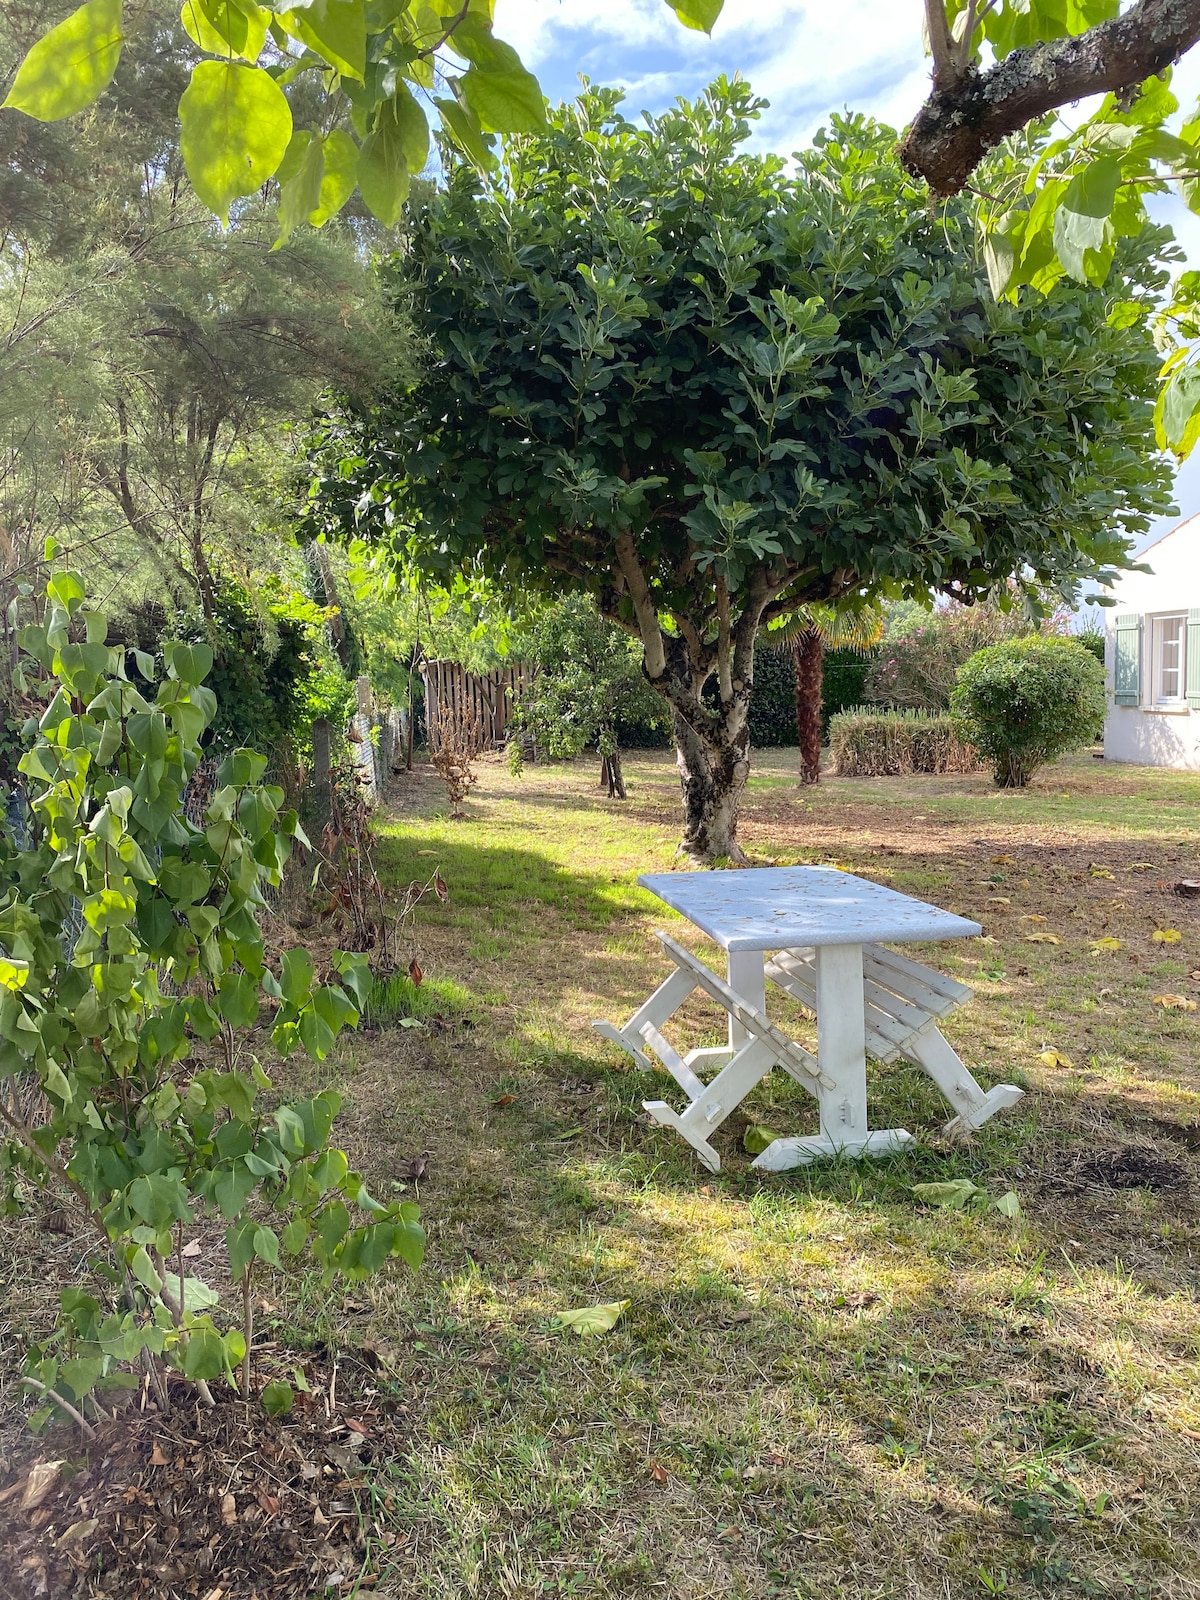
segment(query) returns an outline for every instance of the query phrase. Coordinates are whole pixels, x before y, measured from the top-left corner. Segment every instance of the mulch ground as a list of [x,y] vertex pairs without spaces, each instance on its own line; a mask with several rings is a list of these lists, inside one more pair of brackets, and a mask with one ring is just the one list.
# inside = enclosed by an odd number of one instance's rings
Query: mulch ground
[[214,1386],[215,1408],[207,1411],[182,1391],[170,1416],[134,1410],[97,1428],[97,1437],[80,1448],[79,1434],[65,1428],[43,1437],[42,1448],[0,1487],[0,1595],[5,1600],[57,1600],[61,1597],[152,1596],[154,1600],[294,1600],[313,1595],[373,1589],[397,1536],[375,1525],[363,1474],[374,1462],[395,1458],[408,1448],[407,1407],[380,1390],[368,1368],[325,1356],[306,1362],[309,1393],[299,1392],[290,1415],[271,1420],[256,1399],[247,1406],[228,1389]]

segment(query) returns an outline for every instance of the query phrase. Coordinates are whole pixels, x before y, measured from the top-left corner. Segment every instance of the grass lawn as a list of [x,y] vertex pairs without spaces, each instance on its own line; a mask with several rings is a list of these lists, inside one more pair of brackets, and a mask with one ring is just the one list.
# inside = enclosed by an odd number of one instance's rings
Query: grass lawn
[[[373,1466],[364,1495],[372,1592],[415,1600],[523,1600],[531,1596],[927,1600],[989,1595],[1200,1596],[1200,1225],[1200,1012],[1163,1008],[1156,995],[1200,996],[1200,903],[1173,895],[1175,880],[1200,875],[1200,776],[1110,766],[1080,756],[1044,772],[1028,792],[998,793],[985,777],[824,781],[816,792],[795,789],[791,751],[756,755],[741,837],[758,863],[834,863],[981,920],[987,938],[916,951],[978,991],[945,1029],[983,1084],[1016,1080],[1030,1093],[964,1146],[939,1135],[950,1110],[916,1070],[876,1068],[871,1079],[871,1125],[909,1127],[919,1146],[884,1161],[826,1163],[777,1177],[752,1173],[740,1137],[751,1119],[785,1133],[816,1131],[815,1105],[778,1072],[715,1135],[724,1170],[709,1175],[677,1136],[646,1121],[641,1100],[678,1097],[666,1076],[646,1077],[588,1027],[593,1017],[622,1022],[667,970],[651,933],[665,927],[719,967],[718,952],[635,884],[637,873],[674,866],[678,786],[665,753],[627,759],[628,803],[600,797],[595,762],[529,770],[518,780],[489,760],[464,822],[449,822],[443,790],[426,772],[396,782],[379,859],[396,887],[442,870],[451,898],[418,909],[412,950],[426,974],[421,1028],[380,1025],[347,1040],[322,1068],[289,1067],[294,1082],[335,1082],[347,1096],[342,1137],[382,1190],[401,1183],[413,1155],[430,1153],[419,1194],[430,1236],[425,1268],[338,1292],[307,1278],[278,1279],[260,1323],[279,1345],[365,1351],[380,1385],[407,1407],[411,1448]],[[910,1185],[955,1176],[1020,1197],[1020,1218],[922,1208]],[[557,1311],[620,1300],[630,1304],[612,1333],[584,1339],[554,1322]],[[716,1009],[692,998],[676,1039],[718,1035]],[[779,1004],[796,1038],[812,1039],[811,1021]]]

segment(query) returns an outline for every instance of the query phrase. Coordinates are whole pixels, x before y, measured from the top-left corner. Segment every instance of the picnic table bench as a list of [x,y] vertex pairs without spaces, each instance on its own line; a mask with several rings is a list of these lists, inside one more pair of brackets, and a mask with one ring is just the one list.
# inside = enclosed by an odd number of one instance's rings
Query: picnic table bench
[[[672,972],[622,1028],[597,1020],[594,1029],[624,1049],[644,1071],[658,1062],[680,1086],[689,1104],[680,1112],[663,1100],[643,1102],[649,1116],[680,1133],[712,1171],[721,1166],[710,1136],[776,1065],[816,1098],[820,1113],[819,1135],[776,1139],[753,1162],[761,1170],[783,1170],[830,1155],[874,1155],[906,1147],[914,1138],[903,1128],[871,1131],[867,1124],[866,1053],[888,1064],[903,1057],[930,1075],[955,1112],[944,1131],[965,1134],[1020,1098],[1022,1090],[1004,1083],[985,1092],[941,1032],[938,1023],[973,996],[970,987],[887,947],[888,943],[962,938],[981,933],[977,923],[834,868],[794,867],[643,875],[639,882],[717,942],[727,953],[727,978],[721,979],[690,951],[663,932],[656,935],[673,964]],[[663,1026],[699,987],[728,1013],[728,1044],[679,1054],[662,1033]],[[815,1056],[769,1021],[765,1001],[768,980],[816,1014],[818,1046]],[[720,1062],[716,1075],[707,1083],[696,1069]]]

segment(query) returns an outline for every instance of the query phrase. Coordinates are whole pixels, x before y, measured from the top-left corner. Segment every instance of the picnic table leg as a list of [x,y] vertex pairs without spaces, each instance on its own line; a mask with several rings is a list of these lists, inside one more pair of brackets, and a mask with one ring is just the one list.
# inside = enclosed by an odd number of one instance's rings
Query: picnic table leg
[[[765,954],[760,951],[731,951],[727,955],[728,986],[751,1008],[766,1014],[766,1001]],[[730,1015],[728,1027],[728,1046],[730,1051],[736,1051],[744,1045],[749,1037],[748,1032]]]
[[906,1129],[868,1131],[866,1091],[865,1009],[861,945],[832,945],[818,947],[815,953],[815,984],[818,1027],[818,1062],[823,1074],[834,1080],[834,1087],[819,1087],[820,1136],[776,1139],[752,1164],[761,1170],[784,1171],[821,1157],[874,1155],[900,1149],[914,1141]]
[[858,945],[818,946],[815,958],[818,1030],[818,1060],[823,1070],[838,1084],[835,1090],[822,1089],[819,1098],[822,1136],[837,1148],[861,1144],[868,1136],[866,1098],[865,1027],[862,948]]

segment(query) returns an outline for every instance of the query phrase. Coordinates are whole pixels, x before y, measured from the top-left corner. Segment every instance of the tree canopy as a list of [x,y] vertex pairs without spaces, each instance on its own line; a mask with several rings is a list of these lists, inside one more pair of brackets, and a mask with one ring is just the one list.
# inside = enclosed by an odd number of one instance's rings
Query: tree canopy
[[[648,677],[674,709],[690,849],[697,857],[736,856],[736,798],[746,774],[746,717],[757,628],[810,602],[868,593],[981,595],[1015,573],[1068,591],[1080,578],[1104,579],[1167,499],[1165,466],[1153,458],[1150,410],[1158,358],[1144,332],[1109,318],[1109,297],[1065,287],[1022,309],[993,302],[973,256],[971,211],[960,201],[936,217],[893,156],[894,134],[860,118],[840,119],[790,173],[779,158],[739,152],[760,106],[745,83],[721,80],[705,96],[636,125],[621,116],[617,92],[590,90],[552,115],[545,131],[508,140],[502,174],[490,182],[447,149],[447,185],[415,210],[410,244],[392,266],[397,294],[430,353],[422,375],[376,414],[334,417],[312,503],[318,525],[382,542],[401,560],[441,575],[468,561],[515,587],[545,592],[587,588],[604,613],[641,637]],[[1119,295],[1147,304],[1165,281],[1153,258],[1166,233],[1147,229],[1121,248]]]
[[[282,6],[257,4],[257,0],[183,0],[181,18],[186,37],[164,35],[154,7],[114,0],[87,0],[39,37],[45,19],[39,14],[4,105],[45,123],[68,118],[92,106],[114,80],[127,39],[153,35],[167,45],[164,53],[190,73],[178,99],[184,161],[198,197],[221,219],[274,176],[278,182],[281,238],[304,220],[319,227],[345,205],[357,188],[367,206],[386,226],[396,224],[413,176],[422,171],[429,152],[429,113],[466,156],[484,168],[494,163],[493,136],[539,127],[546,117],[541,90],[514,50],[492,33],[493,0],[302,0]],[[707,32],[720,13],[722,0],[667,0],[684,26]],[[297,98],[303,102],[313,126],[296,125]]]

